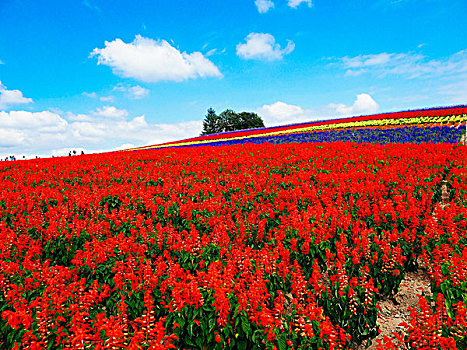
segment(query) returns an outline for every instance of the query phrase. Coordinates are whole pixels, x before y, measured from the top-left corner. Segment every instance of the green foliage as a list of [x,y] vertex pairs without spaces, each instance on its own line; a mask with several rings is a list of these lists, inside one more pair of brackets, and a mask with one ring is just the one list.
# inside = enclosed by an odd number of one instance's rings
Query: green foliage
[[246,112],[237,113],[232,110],[227,109],[217,116],[215,112],[211,107],[207,112],[207,114],[203,122],[203,128],[201,136],[206,135],[224,132],[264,127],[264,122],[256,113]]

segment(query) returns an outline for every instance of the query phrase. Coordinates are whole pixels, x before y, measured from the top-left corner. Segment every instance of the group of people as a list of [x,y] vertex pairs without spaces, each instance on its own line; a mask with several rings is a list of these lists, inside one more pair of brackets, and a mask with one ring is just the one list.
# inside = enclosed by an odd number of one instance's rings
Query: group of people
[[[77,153],[77,151],[75,150],[71,151],[70,151],[68,155],[69,156],[76,155]],[[81,155],[84,155],[84,151],[81,151]]]

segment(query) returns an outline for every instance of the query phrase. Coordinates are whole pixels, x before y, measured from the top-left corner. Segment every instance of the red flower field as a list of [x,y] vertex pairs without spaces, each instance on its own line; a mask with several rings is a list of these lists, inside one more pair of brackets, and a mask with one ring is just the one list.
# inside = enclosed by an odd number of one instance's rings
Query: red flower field
[[424,268],[430,275],[433,300],[422,295],[403,334],[385,340],[379,349],[467,349],[467,147],[447,144],[358,144],[356,143],[272,144],[163,149],[1,163],[0,173],[0,349],[353,349],[377,336],[377,300],[391,298],[397,291],[406,271]]

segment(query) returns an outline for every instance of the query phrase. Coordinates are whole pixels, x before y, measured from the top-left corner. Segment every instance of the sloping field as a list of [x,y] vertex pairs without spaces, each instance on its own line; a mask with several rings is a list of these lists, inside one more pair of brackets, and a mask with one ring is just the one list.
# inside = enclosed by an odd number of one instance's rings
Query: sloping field
[[[423,270],[430,279],[430,294],[418,296],[418,305],[400,333],[384,340],[381,349],[467,349],[467,161],[467,146],[451,143],[360,143],[348,142],[264,144],[247,143],[233,146],[172,148],[214,138],[195,139],[137,152],[124,152],[1,163],[0,172],[0,349],[357,349],[378,335],[378,305],[396,295],[407,272]],[[456,113],[451,115],[352,121],[366,128],[404,119],[404,128],[436,126],[454,131],[465,115]],[[348,124],[343,122],[306,124],[306,128]],[[304,129],[294,125],[274,132]],[[243,132],[257,134],[269,129]]]
[[183,146],[218,145],[229,145],[245,143],[262,143],[267,142],[275,144],[288,143],[334,142],[338,141],[349,142],[394,143],[426,143],[430,142],[439,143],[457,143],[465,130],[460,127],[467,121],[467,106],[462,106],[452,107],[435,108],[353,117],[282,126],[238,131],[207,135],[179,141],[137,148],[132,150],[150,149]]

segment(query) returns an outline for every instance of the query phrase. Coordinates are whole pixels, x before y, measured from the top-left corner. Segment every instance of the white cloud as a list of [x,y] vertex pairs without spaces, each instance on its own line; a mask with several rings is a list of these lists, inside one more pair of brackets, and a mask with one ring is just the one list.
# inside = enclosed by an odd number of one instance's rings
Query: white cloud
[[90,98],[97,99],[97,97],[100,101],[109,102],[114,100],[114,97],[112,96],[103,96],[99,97],[99,95],[95,92],[87,93],[89,92],[83,92],[82,95]]
[[296,8],[302,4],[302,3],[306,3],[310,8],[312,5],[312,0],[288,0],[288,6],[292,8]]
[[214,55],[217,50],[217,49],[214,48],[214,49],[209,50],[206,54],[207,57]]
[[99,64],[110,66],[114,73],[126,78],[133,78],[145,82],[174,81],[179,82],[191,79],[210,77],[222,77],[222,75],[216,66],[200,52],[194,52],[190,54],[185,52],[181,52],[164,40],[155,40],[137,35],[132,43],[126,43],[119,39],[109,42],[105,41],[105,47],[101,49],[95,48],[90,56],[97,56]]
[[137,147],[134,144],[130,143],[125,143],[127,144],[123,144],[117,147],[116,146],[116,150],[125,150],[135,148]]
[[99,100],[105,102],[109,102],[114,101],[114,97],[112,96],[103,96],[99,97]]
[[131,97],[135,99],[141,99],[145,97],[149,94],[149,90],[137,85],[137,86],[130,87],[128,90],[130,94]]
[[25,98],[20,90],[7,90],[7,87],[0,82],[0,109],[5,109],[10,108],[10,106],[22,104],[32,103],[34,101],[30,98]]
[[92,93],[84,92],[83,91],[82,95],[87,97],[95,99],[96,98],[98,98],[98,96],[96,92],[90,92]]
[[[127,111],[107,106],[87,114],[76,114],[69,112],[55,111],[32,112],[24,111],[0,111],[0,158],[3,159],[7,156],[14,155],[19,159],[26,154],[28,159],[36,156],[67,155],[70,150],[77,150],[80,154],[82,149],[87,153],[100,152],[144,146],[189,138],[199,135],[202,129],[202,120],[173,123],[149,123],[144,115],[129,117]],[[281,125],[333,118],[342,114],[357,114],[374,112],[378,108],[376,102],[367,94],[359,94],[353,106],[347,106],[343,104],[332,104],[315,108],[311,110],[279,101],[256,109],[256,113],[262,117],[266,126]]]
[[259,13],[265,13],[269,11],[270,9],[274,7],[274,3],[270,0],[256,0],[255,3]]
[[94,115],[76,114],[69,112],[56,113],[48,111],[34,113],[26,111],[0,111],[0,158],[4,160],[6,156],[15,155],[18,160],[24,155],[28,158],[33,158],[37,155],[41,157],[46,156],[68,155],[69,151],[75,149],[80,153],[82,149],[87,153],[110,151],[120,148],[131,148],[183,139],[199,135],[202,129],[202,121],[192,121],[188,122],[156,124],[148,123],[144,115],[131,118],[98,118]]
[[96,116],[104,117],[109,118],[122,118],[128,116],[128,112],[126,110],[122,109],[123,110],[115,108],[117,107],[111,106],[105,106],[102,108],[98,108],[94,111],[91,113]]
[[64,114],[64,117],[69,121],[91,121],[95,120],[95,118],[89,115],[85,114],[75,114],[71,112],[68,112]]
[[467,48],[447,57],[436,59],[429,59],[421,54],[411,53],[384,53],[365,55],[360,55],[353,57],[343,57],[338,59],[338,63],[346,70],[346,75],[351,76],[360,75],[366,73],[372,73],[381,77],[389,75],[398,75],[405,76],[411,79],[420,77],[424,78],[456,75],[462,73],[467,72]]
[[18,159],[19,154],[38,154],[34,150],[51,147],[62,140],[62,136],[70,125],[67,121],[55,113],[47,111],[38,112],[18,111],[9,111],[11,112],[0,111],[0,158],[3,159],[8,155],[16,155]]
[[149,90],[138,85],[134,86],[130,86],[119,83],[113,89],[113,91],[118,91],[126,93],[129,98],[134,99],[141,99],[145,97],[149,94]]
[[0,128],[5,130],[8,129],[34,130],[36,132],[53,133],[65,130],[68,123],[56,113],[47,111],[39,112],[17,111],[9,111],[11,112],[0,111]]
[[344,104],[336,104],[332,103],[328,106],[332,109],[335,110],[337,114],[342,115],[348,115],[369,114],[378,111],[379,106],[373,99],[369,94],[363,93],[358,95],[353,105],[352,106],[348,106]]
[[280,45],[276,43],[275,38],[271,34],[263,33],[250,33],[246,38],[246,43],[239,43],[236,48],[237,54],[240,57],[246,59],[268,60],[270,61],[282,59],[284,55],[291,53],[294,49],[295,46],[293,42],[289,40],[285,49],[281,49]]
[[316,117],[311,110],[306,110],[301,107],[284,103],[284,102],[279,101],[269,105],[264,105],[256,110],[256,112],[264,121],[266,126],[270,126],[290,124],[295,123],[304,122],[316,119]]
[[340,104],[332,103],[325,106],[318,106],[312,110],[303,108],[299,106],[289,104],[279,101],[269,105],[264,105],[255,111],[263,120],[266,126],[272,126],[308,122],[316,120],[322,120],[339,117],[374,113],[380,108],[370,95],[363,93],[358,95],[352,107],[344,104]]
[[[19,146],[23,143],[25,136],[24,132],[19,131],[15,130],[11,130],[0,128],[0,151],[2,147],[6,147]],[[1,157],[2,160],[5,157]]]

